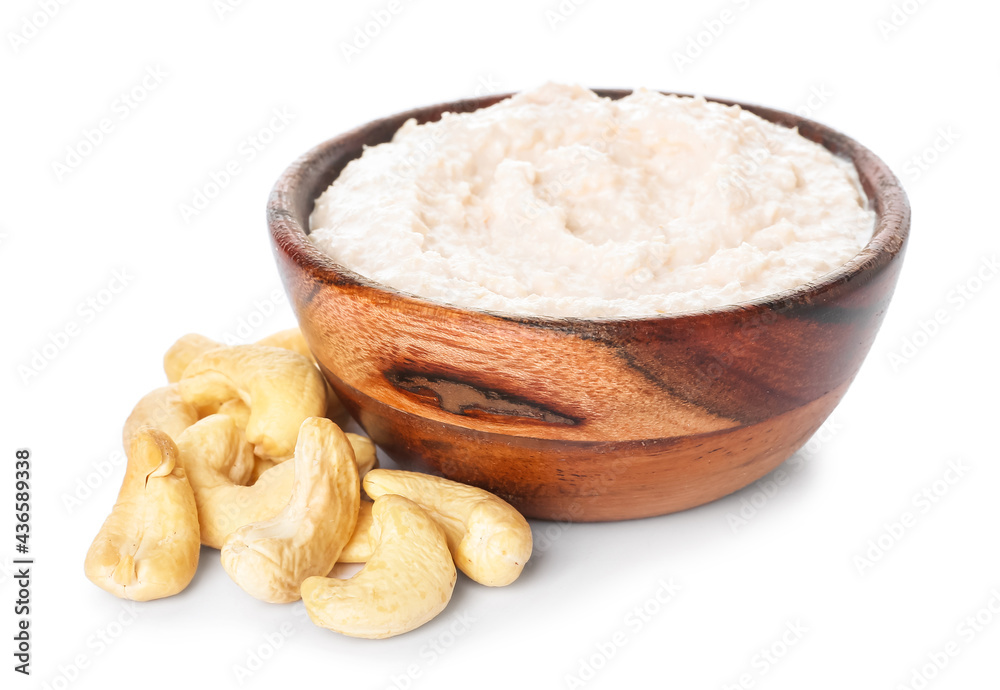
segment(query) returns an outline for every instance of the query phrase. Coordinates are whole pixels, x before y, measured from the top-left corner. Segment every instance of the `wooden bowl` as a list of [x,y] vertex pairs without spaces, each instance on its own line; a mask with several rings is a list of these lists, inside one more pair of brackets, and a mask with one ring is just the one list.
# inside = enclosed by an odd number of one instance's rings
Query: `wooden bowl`
[[[678,315],[630,318],[551,318],[494,313],[444,305],[380,285],[332,261],[308,240],[308,220],[315,200],[364,146],[387,142],[404,120],[433,121],[444,111],[470,111],[493,104],[510,94],[425,107],[377,120],[321,144],[292,164],[277,181],[268,203],[268,222],[279,271],[307,342],[338,397],[379,446],[400,463],[413,463],[498,494],[530,517],[577,521],[618,520],[663,514],[703,504],[740,489],[774,469],[810,438],[843,396],[869,350],[890,301],[900,268],[911,217],[907,199],[896,177],[880,159],[852,139],[818,123],[778,110],[739,104],[763,118],[791,128],[854,162],[878,218],[872,241],[848,264],[808,285],[736,306]],[[629,91],[597,91],[617,99]]]

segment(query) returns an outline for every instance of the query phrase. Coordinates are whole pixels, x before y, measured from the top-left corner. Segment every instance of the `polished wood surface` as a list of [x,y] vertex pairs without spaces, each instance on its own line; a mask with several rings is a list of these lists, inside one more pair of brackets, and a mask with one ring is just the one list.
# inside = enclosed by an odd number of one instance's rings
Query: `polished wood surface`
[[[810,437],[840,400],[871,346],[894,289],[909,228],[909,207],[901,185],[881,160],[846,136],[798,116],[754,106],[742,106],[779,124],[798,127],[805,136],[854,161],[879,218],[872,241],[853,261],[813,284],[744,305],[668,317],[585,319],[516,316],[451,307],[392,290],[336,264],[308,241],[308,217],[314,201],[364,145],[383,143],[409,118],[431,121],[447,110],[470,110],[494,103],[503,96],[427,107],[379,120],[319,145],[294,163],[277,182],[268,204],[268,220],[278,268],[306,339],[336,393],[375,441],[400,462],[420,463],[444,475],[493,490],[532,517],[579,521],[624,519],[667,513],[708,502],[745,486],[779,465]],[[619,98],[628,91],[597,91]]]

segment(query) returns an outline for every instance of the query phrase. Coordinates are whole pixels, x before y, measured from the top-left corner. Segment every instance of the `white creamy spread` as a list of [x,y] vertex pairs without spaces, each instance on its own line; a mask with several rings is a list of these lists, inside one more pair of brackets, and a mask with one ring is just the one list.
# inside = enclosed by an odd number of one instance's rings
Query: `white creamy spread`
[[404,123],[391,142],[365,149],[318,199],[310,220],[312,241],[337,262],[378,283],[439,302],[465,307],[517,314],[587,317],[636,316],[693,311],[748,301],[815,280],[851,259],[870,240],[875,222],[853,165],[789,129],[776,125],[738,107],[640,89],[622,100],[605,99],[582,87],[547,84],[481,110],[445,116],[431,124]]

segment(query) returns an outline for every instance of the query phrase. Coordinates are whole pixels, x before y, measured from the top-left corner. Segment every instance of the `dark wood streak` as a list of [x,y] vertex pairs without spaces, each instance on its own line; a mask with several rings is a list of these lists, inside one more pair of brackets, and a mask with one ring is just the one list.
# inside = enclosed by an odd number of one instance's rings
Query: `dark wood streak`
[[481,417],[481,413],[492,415],[516,417],[552,424],[576,425],[582,421],[564,415],[531,401],[501,391],[477,387],[463,381],[453,380],[443,376],[430,376],[401,372],[388,372],[385,377],[397,388],[422,396],[429,394],[434,397],[434,403],[447,412],[464,416]]
[[[853,161],[878,218],[872,240],[852,262],[809,285],[739,305],[664,317],[584,319],[524,316],[456,308],[385,287],[333,262],[307,239],[308,219],[316,198],[365,146],[388,141],[405,120],[434,121],[445,111],[469,111],[501,100],[504,95],[416,109],[370,123],[313,148],[289,167],[276,184],[268,204],[268,221],[278,268],[304,334],[328,380],[356,419],[394,458],[496,491],[532,516],[579,520],[623,519],[679,510],[712,500],[754,481],[788,457],[816,430],[848,388],[875,338],[898,278],[911,218],[905,193],[887,166],[860,144],[828,127],[779,111],[748,105],[743,107],[783,126],[797,126],[802,134]],[[616,99],[628,91],[598,91]]]

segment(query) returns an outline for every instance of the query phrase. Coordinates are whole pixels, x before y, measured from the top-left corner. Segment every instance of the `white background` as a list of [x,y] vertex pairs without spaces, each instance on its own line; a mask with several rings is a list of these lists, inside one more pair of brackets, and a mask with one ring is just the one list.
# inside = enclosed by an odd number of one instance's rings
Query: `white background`
[[[0,687],[239,687],[236,666],[253,667],[242,687],[574,687],[640,687],[757,688],[924,687],[914,674],[934,673],[930,688],[996,688],[1000,683],[1000,578],[996,359],[1000,289],[982,263],[997,257],[998,5],[974,2],[869,1],[719,0],[711,3],[565,2],[557,22],[558,1],[477,3],[454,0],[401,0],[401,11],[348,61],[341,50],[388,0],[345,3],[247,1],[221,15],[211,0],[171,3],[69,2],[48,19],[39,14],[43,1],[5,0],[0,17],[0,118],[0,269],[4,299],[0,558],[13,558],[13,454],[21,446],[33,452],[32,677],[12,672],[15,588],[5,569],[0,594]],[[176,337],[191,330],[224,339],[252,321],[250,340],[293,324],[272,261],[263,213],[268,190],[287,163],[318,142],[377,116],[437,101],[536,86],[547,79],[610,87],[648,87],[728,97],[802,112],[858,138],[896,169],[913,201],[913,233],[895,300],[865,366],[824,432],[778,474],[733,496],[682,514],[625,523],[566,526],[536,522],[536,554],[518,583],[493,591],[461,578],[446,613],[416,632],[385,641],[353,640],[313,626],[298,605],[260,604],[232,584],[209,549],[193,584],[178,597],[133,607],[97,589],[82,576],[84,553],[114,501],[123,469],[118,457],[120,426],[138,397],[164,381],[159,358]],[[241,171],[198,215],[183,218],[180,207],[233,159]],[[33,355],[69,329],[74,333],[54,355],[32,364]],[[85,133],[106,118],[110,132],[88,152]],[[272,137],[263,132],[278,107],[293,119]],[[957,653],[941,671],[925,665],[951,642]],[[666,605],[655,600],[664,581],[680,588]],[[273,139],[249,161],[247,138]],[[67,165],[68,147],[90,153]],[[120,97],[133,91],[143,99],[130,108]],[[891,527],[909,513],[909,528]],[[674,59],[688,49],[690,65]]]

